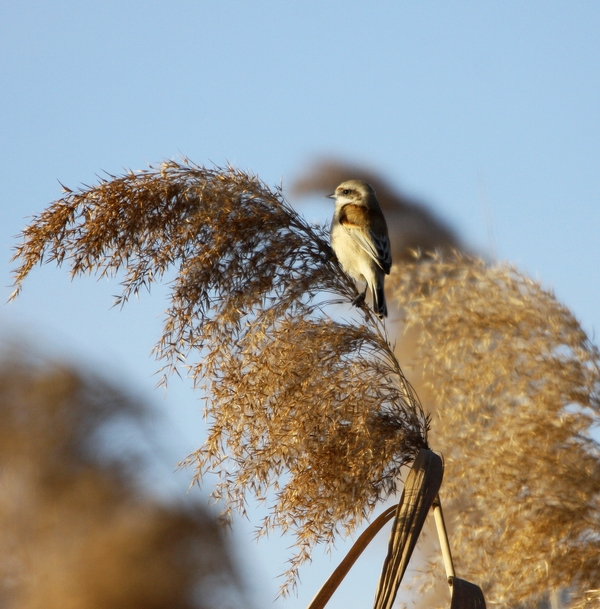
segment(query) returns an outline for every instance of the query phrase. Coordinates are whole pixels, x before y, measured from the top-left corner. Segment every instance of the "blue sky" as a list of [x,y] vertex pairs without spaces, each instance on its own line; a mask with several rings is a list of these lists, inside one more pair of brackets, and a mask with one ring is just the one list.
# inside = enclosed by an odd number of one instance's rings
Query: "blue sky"
[[[593,337],[600,327],[600,5],[596,2],[510,1],[494,2],[370,1],[202,1],[6,2],[0,4],[0,128],[2,284],[5,301],[10,292],[10,250],[27,219],[61,195],[58,180],[72,188],[95,182],[102,171],[115,173],[186,155],[198,164],[231,164],[258,174],[267,184],[288,186],[315,158],[327,155],[373,166],[404,192],[423,201],[457,230],[471,248],[511,262],[555,291]],[[203,433],[198,401],[186,384],[174,382],[167,393],[154,390],[156,364],[149,352],[159,334],[167,292],[160,290],[121,311],[110,308],[118,282],[69,281],[66,271],[47,266],[32,273],[18,301],[0,308],[2,332],[25,337],[42,347],[116,377],[168,413],[173,463],[201,444]],[[251,524],[239,523],[237,541],[255,572],[257,595],[269,607],[278,584],[273,577],[284,569],[287,541],[274,536],[256,545],[251,540]],[[299,597],[272,604],[283,609],[304,607],[340,557],[318,559],[304,574]],[[370,603],[373,594],[357,581],[333,600],[333,608]],[[312,200],[303,208],[309,217],[326,221],[331,211],[328,203]],[[384,541],[374,554],[375,567],[365,561],[360,574],[376,579]]]

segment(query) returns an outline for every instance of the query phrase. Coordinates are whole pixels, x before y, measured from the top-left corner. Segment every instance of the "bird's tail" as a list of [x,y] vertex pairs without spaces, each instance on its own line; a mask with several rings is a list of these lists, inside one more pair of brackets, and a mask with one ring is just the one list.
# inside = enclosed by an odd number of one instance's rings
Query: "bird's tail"
[[371,288],[373,299],[373,310],[380,318],[387,317],[387,307],[385,298],[383,277],[381,280],[376,281],[374,285]]

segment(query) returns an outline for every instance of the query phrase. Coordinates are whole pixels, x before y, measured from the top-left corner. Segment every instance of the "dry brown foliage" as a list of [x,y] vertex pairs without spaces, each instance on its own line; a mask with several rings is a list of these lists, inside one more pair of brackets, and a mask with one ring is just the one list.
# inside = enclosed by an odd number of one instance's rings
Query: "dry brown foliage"
[[600,589],[595,589],[586,591],[586,592],[573,602],[569,604],[569,609],[600,609]]
[[338,532],[351,532],[378,502],[395,491],[400,471],[426,443],[428,421],[400,369],[381,323],[366,307],[357,311],[352,322],[332,320],[327,312],[331,304],[348,303],[357,295],[355,284],[344,274],[331,251],[326,228],[308,224],[286,204],[280,192],[270,190],[256,178],[234,169],[206,169],[185,161],[105,180],[97,186],[74,192],[54,203],[25,229],[15,257],[22,264],[15,272],[17,291],[28,272],[43,259],[69,264],[73,275],[95,272],[101,276],[125,271],[120,304],[174,269],[170,304],[156,353],[165,363],[165,374],[185,365],[195,382],[206,390],[209,427],[207,443],[189,460],[195,462],[198,479],[211,470],[219,475],[215,496],[225,498],[229,507],[243,511],[249,496],[267,500],[272,508],[260,531],[276,526],[295,532],[298,549],[288,572],[290,582],[316,542],[331,543]]
[[241,606],[241,584],[217,520],[198,504],[193,512],[179,507],[162,505],[141,493],[129,466],[99,458],[97,451],[97,432],[114,417],[143,417],[143,406],[99,378],[79,373],[66,365],[14,352],[4,354],[0,362],[0,581],[0,606],[10,609],[49,609],[71,607],[82,609],[203,609]]
[[431,443],[445,455],[446,471],[442,496],[447,512],[454,516],[450,529],[457,570],[483,586],[489,604],[511,607],[532,606],[546,598],[549,590],[570,589],[576,599],[600,584],[600,447],[591,434],[600,421],[600,355],[573,316],[553,295],[506,264],[490,267],[480,260],[457,256],[451,259],[417,260],[400,268],[390,283],[403,312],[406,328],[415,341],[410,365],[427,386],[435,407]]

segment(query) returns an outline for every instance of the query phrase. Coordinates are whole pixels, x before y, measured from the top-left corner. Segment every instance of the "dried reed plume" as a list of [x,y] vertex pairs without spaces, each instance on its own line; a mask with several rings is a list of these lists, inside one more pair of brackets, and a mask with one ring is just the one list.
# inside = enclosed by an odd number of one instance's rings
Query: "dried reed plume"
[[426,446],[428,421],[398,365],[383,328],[367,308],[361,309],[352,322],[334,321],[326,314],[330,304],[349,303],[357,294],[355,286],[343,272],[329,248],[326,228],[309,225],[288,206],[279,191],[273,192],[256,178],[234,169],[206,169],[187,162],[166,162],[157,168],[113,178],[79,192],[66,191],[65,197],[54,203],[25,229],[15,255],[22,265],[15,272],[16,294],[29,271],[43,259],[69,264],[73,276],[92,272],[102,276],[125,271],[119,304],[175,269],[164,329],[155,354],[165,363],[165,375],[185,364],[195,383],[206,390],[209,430],[206,444],[190,458],[197,468],[196,480],[212,470],[220,476],[214,495],[225,499],[227,507],[243,511],[249,495],[268,502],[271,510],[260,531],[277,526],[296,534],[298,550],[287,574],[290,582],[316,542],[332,542],[337,532],[351,532],[371,511],[376,503],[395,491],[401,467],[411,462],[420,447]]
[[569,609],[600,609],[600,589],[599,589],[585,591],[577,600],[569,604]]
[[[67,606],[82,609],[135,609],[205,609],[241,606],[242,586],[217,519],[199,504],[193,511],[174,505],[164,506],[142,493],[132,467],[98,457],[98,433],[106,423],[126,417],[140,425],[145,411],[144,406],[100,378],[75,370],[70,366],[21,352],[9,351],[0,357],[0,596],[0,606],[7,609],[62,609]],[[127,457],[138,456],[132,447]]]
[[459,256],[452,259],[424,259],[403,266],[391,281],[396,283],[394,293],[404,313],[406,327],[416,341],[410,364],[427,385],[436,408],[431,442],[445,455],[446,473],[442,493],[446,512],[453,515],[452,540],[459,569],[482,585],[489,604],[511,607],[531,606],[547,597],[548,590],[569,589],[575,598],[584,599],[586,590],[600,588],[600,447],[590,434],[600,420],[600,355],[571,313],[548,292],[507,265],[490,267],[481,261]]

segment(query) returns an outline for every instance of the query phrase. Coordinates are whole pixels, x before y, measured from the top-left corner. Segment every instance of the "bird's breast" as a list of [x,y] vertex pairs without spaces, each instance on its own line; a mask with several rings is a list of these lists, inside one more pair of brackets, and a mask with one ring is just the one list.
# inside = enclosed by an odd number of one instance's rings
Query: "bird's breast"
[[331,231],[331,246],[344,270],[356,280],[362,280],[373,275],[375,263],[371,257],[366,253],[357,240],[352,234],[352,232],[359,229],[347,229],[341,222],[334,219]]

